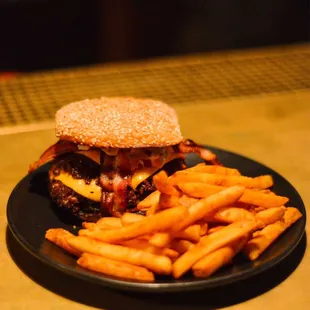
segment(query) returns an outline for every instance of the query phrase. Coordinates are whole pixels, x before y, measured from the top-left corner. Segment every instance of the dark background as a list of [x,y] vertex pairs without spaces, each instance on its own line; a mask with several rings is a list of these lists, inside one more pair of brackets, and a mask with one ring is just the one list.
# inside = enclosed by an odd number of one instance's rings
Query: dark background
[[310,0],[169,0],[101,0],[0,0],[0,71],[29,71],[128,60],[201,52],[275,45],[310,41]]

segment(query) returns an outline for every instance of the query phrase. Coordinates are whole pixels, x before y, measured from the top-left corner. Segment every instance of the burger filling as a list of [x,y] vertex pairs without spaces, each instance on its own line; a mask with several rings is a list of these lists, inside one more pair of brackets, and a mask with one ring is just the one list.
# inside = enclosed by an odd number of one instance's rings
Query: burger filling
[[120,216],[126,211],[135,212],[137,204],[156,189],[152,181],[152,176],[161,169],[166,171],[169,176],[176,171],[186,168],[184,160],[185,154],[194,152],[207,161],[213,164],[218,162],[215,155],[206,149],[186,139],[178,145],[166,147],[120,149],[107,149],[91,148],[87,146],[82,146],[66,141],[59,141],[44,152],[40,159],[30,167],[30,172],[50,160],[55,160],[49,172],[51,198],[61,207],[66,208],[83,220],[94,221],[106,215]]

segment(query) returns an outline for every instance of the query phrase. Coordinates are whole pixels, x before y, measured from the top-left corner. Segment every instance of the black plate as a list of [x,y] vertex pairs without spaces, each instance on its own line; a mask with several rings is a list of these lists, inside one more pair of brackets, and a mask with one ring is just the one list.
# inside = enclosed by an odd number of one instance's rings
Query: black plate
[[[180,291],[207,288],[225,285],[240,280],[247,278],[270,268],[285,258],[294,249],[301,239],[305,228],[306,218],[306,211],[301,198],[293,186],[275,171],[255,161],[231,152],[209,147],[217,154],[220,160],[225,166],[237,168],[243,174],[247,176],[256,176],[264,174],[271,174],[274,179],[274,192],[290,198],[290,205],[299,209],[303,217],[278,239],[260,258],[253,262],[246,261],[239,255],[233,265],[223,268],[209,278],[203,279],[195,279],[190,274],[179,280],[174,280],[170,277],[158,278],[155,283],[139,283],[106,276],[85,270],[76,265],[76,259],[43,238],[47,229],[59,227],[67,229],[74,233],[80,228],[74,228],[71,223],[65,223],[57,213],[49,198],[47,190],[47,174],[50,164],[45,165],[20,181],[13,191],[9,199],[7,209],[7,216],[10,229],[19,242],[33,255],[45,263],[72,276],[91,281],[98,284],[120,289],[153,292]],[[189,155],[186,162],[191,166],[201,161],[196,155]]]

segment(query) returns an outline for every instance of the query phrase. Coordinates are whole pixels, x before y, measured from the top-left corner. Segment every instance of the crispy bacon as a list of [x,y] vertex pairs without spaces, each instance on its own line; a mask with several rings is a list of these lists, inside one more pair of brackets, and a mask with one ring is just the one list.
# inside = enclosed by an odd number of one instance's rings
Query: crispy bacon
[[30,165],[28,172],[30,173],[32,172],[44,164],[56,158],[57,157],[66,153],[74,152],[78,151],[78,147],[75,143],[67,141],[60,140],[54,144],[47,149],[40,157],[39,160]]
[[202,159],[211,164],[216,165],[220,165],[220,163],[216,155],[209,150],[203,146],[197,144],[193,141],[189,139],[186,139],[181,142],[178,146],[179,152],[184,154],[195,153]]
[[123,177],[118,174],[116,174],[113,180],[113,191],[115,195],[113,207],[111,214],[114,216],[119,217],[124,213],[126,212],[127,204],[127,192],[128,188],[131,184],[131,178],[127,178]]

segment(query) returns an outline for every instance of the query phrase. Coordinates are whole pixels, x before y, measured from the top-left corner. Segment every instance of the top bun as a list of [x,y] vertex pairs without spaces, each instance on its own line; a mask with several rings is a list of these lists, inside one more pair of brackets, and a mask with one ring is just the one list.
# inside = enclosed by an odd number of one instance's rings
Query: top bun
[[115,97],[110,98],[106,97],[90,100],[89,99],[69,104],[57,111],[56,116],[56,135],[59,139],[71,141],[78,144],[104,148],[129,148],[152,147],[161,147],[178,144],[183,139],[178,122],[176,112],[166,104],[162,102],[149,99],[142,99]]

